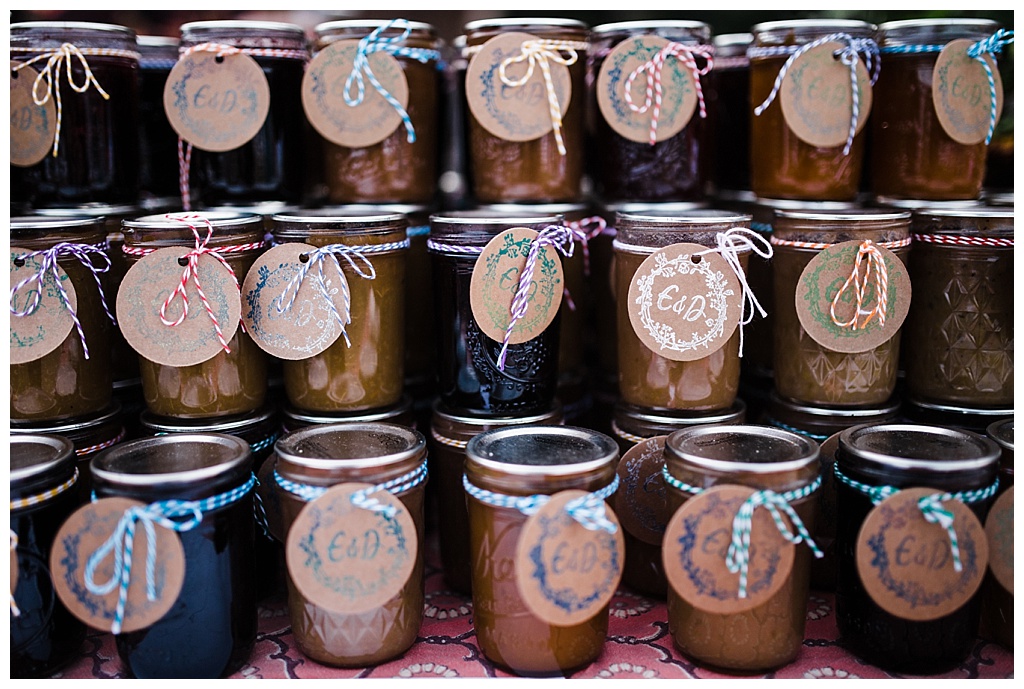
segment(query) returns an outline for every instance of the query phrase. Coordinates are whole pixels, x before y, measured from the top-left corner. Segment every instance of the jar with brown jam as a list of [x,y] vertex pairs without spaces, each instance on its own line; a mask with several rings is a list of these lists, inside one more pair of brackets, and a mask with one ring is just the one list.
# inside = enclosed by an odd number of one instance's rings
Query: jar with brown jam
[[[844,145],[820,147],[806,142],[796,135],[784,118],[781,101],[777,98],[759,115],[751,114],[751,139],[750,160],[752,189],[759,197],[813,200],[854,200],[861,179],[865,142],[865,130],[860,131],[853,139],[849,153],[844,153]],[[803,46],[835,33],[845,34],[855,39],[871,39],[876,26],[861,21],[830,19],[807,19],[760,23],[751,28],[754,38],[750,51],[750,98],[748,108],[755,109],[767,99],[783,66],[794,52]],[[865,61],[862,53],[859,61]]]
[[1013,405],[1013,290],[1008,287],[1013,281],[1014,214],[1012,209],[941,210],[923,209],[915,213],[913,223],[913,249],[909,264],[914,294],[906,324],[907,340],[914,343],[913,355],[906,358],[907,384],[910,395],[925,401],[969,407],[1009,407]]
[[408,512],[414,524],[418,545],[411,574],[396,595],[366,612],[350,613],[330,610],[305,596],[296,585],[291,570],[288,577],[289,607],[295,641],[302,652],[315,662],[344,667],[359,667],[379,664],[403,654],[415,641],[422,621],[424,602],[423,571],[426,442],[422,435],[407,428],[385,423],[349,423],[301,429],[278,441],[275,447],[276,472],[274,489],[279,498],[284,531],[290,530],[309,500],[331,488],[348,483],[378,486],[414,472],[421,471],[400,486],[388,489]]
[[[10,413],[12,419],[23,421],[56,421],[98,412],[106,408],[112,399],[112,378],[110,354],[114,307],[113,295],[102,287],[103,273],[108,271],[109,263],[105,261],[106,237],[101,218],[50,218],[39,216],[13,217],[10,222],[10,246],[30,252],[49,252],[56,256],[58,267],[67,275],[76,295],[74,314],[81,327],[81,333],[72,323],[68,334],[48,354],[22,363],[10,363]],[[41,268],[45,255],[23,258],[24,254],[10,252],[9,267],[12,273],[12,291],[22,280],[25,268]],[[35,283],[28,283],[11,295],[11,307],[23,312],[31,307]],[[35,313],[54,313],[64,317],[66,307],[59,295],[44,291],[45,299]],[[12,311],[10,318],[12,326],[17,326],[20,317]],[[12,361],[15,341],[12,335]],[[21,271],[15,280],[13,273],[17,270]]]
[[579,428],[551,426],[522,426],[494,430],[475,436],[466,447],[465,474],[471,558],[474,624],[481,650],[491,662],[516,674],[529,676],[564,675],[593,662],[601,654],[608,629],[608,604],[603,605],[591,618],[568,626],[554,626],[535,615],[520,591],[516,563],[518,546],[528,518],[517,509],[493,504],[499,498],[555,495],[561,491],[574,490],[597,494],[614,485],[618,449],[614,441],[603,434]]
[[[53,68],[53,87],[43,78],[37,91],[40,98],[48,98],[45,106],[51,113],[55,134],[60,137],[40,161],[27,166],[11,165],[11,199],[28,202],[34,207],[75,205],[85,203],[119,204],[136,202],[139,191],[139,164],[138,131],[140,123],[139,59],[135,32],[127,27],[110,24],[42,21],[10,24],[11,60],[32,63],[11,73],[12,89],[17,79],[34,80],[45,68],[49,60],[61,55],[62,46],[70,46]],[[33,125],[30,114],[22,112],[21,124],[27,129]],[[12,112],[12,135],[15,122]]]
[[[751,603],[732,612],[704,601],[698,606],[670,585],[668,593],[668,622],[673,641],[683,654],[699,663],[728,671],[748,673],[779,667],[795,659],[803,647],[812,548],[809,543],[788,544],[778,538],[783,548],[795,548],[789,570],[758,571],[759,556],[751,551]],[[764,493],[774,492],[791,507],[806,529],[813,532],[817,511],[819,477],[818,444],[812,440],[780,429],[749,425],[699,427],[675,431],[666,440],[664,457],[669,504],[679,518],[678,510],[708,490],[727,485]],[[701,547],[725,557],[729,536],[715,531]],[[735,583],[724,566],[713,588],[729,598]],[[669,562],[680,555],[676,544],[670,540],[671,524],[664,544],[665,566],[683,567],[680,562]],[[777,529],[770,519],[758,524],[756,507],[752,543],[758,544],[757,528]],[[726,529],[734,522],[731,501],[721,505],[728,518]],[[760,599],[754,598],[760,584],[769,591]],[[787,517],[788,527],[796,534],[799,528]],[[694,518],[704,516],[698,510]]]
[[[473,196],[483,203],[529,201],[572,202],[581,198],[585,155],[584,144],[585,77],[587,53],[586,44],[588,33],[586,25],[576,20],[561,18],[493,18],[470,22],[465,26],[466,46],[464,53],[470,57],[467,79],[472,77],[474,60],[480,53],[480,46],[499,35],[512,32],[528,34],[544,41],[569,42],[578,57],[568,68],[571,96],[561,119],[560,131],[565,153],[560,152],[553,128],[538,138],[524,141],[513,141],[498,137],[483,127],[470,109],[466,116]],[[502,99],[514,98],[544,112],[548,112],[548,90],[535,88],[536,81],[531,81],[528,94],[522,91],[523,87],[500,86],[498,91]],[[478,88],[467,81],[467,99],[472,101]],[[508,77],[513,80],[526,74],[510,68]],[[523,52],[514,50],[505,57],[510,60]],[[547,59],[552,68],[562,68],[559,62]],[[497,64],[493,69],[493,80],[499,80]],[[562,59],[569,57],[569,52],[561,51]]]
[[139,172],[140,194],[145,199],[176,199],[176,205],[180,205],[180,185],[178,164],[177,135],[169,123],[164,106],[164,88],[168,77],[178,58],[178,39],[166,36],[138,36],[139,62],[140,102],[139,134]]
[[[999,27],[996,22],[984,19],[916,19],[883,23],[878,27],[880,48],[884,65],[875,88],[872,119],[871,162],[872,191],[877,195],[905,198],[942,200],[977,198],[982,188],[988,146],[984,140],[974,144],[959,143],[949,135],[940,121],[933,99],[933,89],[938,82],[934,73],[940,51],[951,41],[965,39],[974,42],[991,37]],[[984,77],[980,85],[985,87],[984,102],[990,101]]]
[[50,552],[60,526],[77,507],[85,494],[81,489],[81,474],[76,472],[74,445],[64,437],[33,434],[18,434],[10,439],[10,522],[12,561],[16,561],[17,569],[11,572],[10,671],[12,678],[48,677],[75,658],[85,636],[85,626],[71,614],[55,594],[49,566]]
[[[602,96],[595,91],[602,81],[599,77],[610,54],[624,41],[656,36],[678,46],[680,54],[692,57],[700,70],[706,69],[712,48],[710,44],[711,28],[703,22],[678,20],[645,20],[602,24],[591,29],[591,54],[588,77],[592,87],[588,99],[593,110],[591,158],[588,164],[599,196],[605,201],[687,201],[703,199],[706,185],[710,178],[709,165],[712,159],[706,148],[710,143],[709,125],[715,112],[700,117],[700,108],[695,109],[686,125],[676,134],[651,145],[650,140],[634,141],[615,131],[597,105]],[[625,83],[630,74],[617,66],[611,68],[622,82],[615,95],[623,97],[620,102],[609,101],[609,108],[627,108],[623,116],[631,115],[624,97]],[[648,74],[639,74],[631,89],[634,107],[642,107]],[[680,67],[690,80],[686,86],[694,88],[692,79],[699,78],[709,86],[709,76],[697,77],[682,61]],[[669,91],[675,81],[666,70],[663,86],[666,102],[672,97]],[[709,106],[711,101],[709,90],[697,92],[708,95]],[[747,94],[744,89],[742,95],[745,108]],[[667,62],[672,62],[682,57],[669,57]],[[644,47],[644,55],[653,50]]]
[[747,190],[751,188],[750,173],[750,131],[751,127],[750,86],[750,61],[746,53],[753,40],[752,33],[731,33],[716,35],[713,40],[714,51],[714,69],[710,72],[705,95],[708,101],[709,119],[714,147],[712,178],[715,188],[719,190]]
[[[139,355],[139,364],[146,406],[154,414],[165,417],[184,418],[208,418],[247,413],[264,406],[267,387],[267,356],[253,341],[240,325],[227,343],[231,351],[221,351],[202,363],[179,367],[160,364]],[[246,274],[263,250],[259,248],[234,249],[262,243],[264,236],[260,216],[208,211],[195,219],[184,222],[165,215],[152,215],[124,221],[123,225],[125,258],[130,269],[144,256],[156,250],[168,247],[192,247],[205,240],[209,228],[203,220],[208,220],[212,229],[212,235],[206,247],[225,251],[221,255],[235,273],[240,286]],[[194,224],[200,239],[196,239],[188,222]],[[173,328],[168,328],[168,337],[174,338]],[[170,293],[178,285],[167,285]]]
[[[842,407],[883,404],[894,392],[899,359],[900,332],[868,351],[848,353],[827,349],[811,337],[801,324],[796,309],[797,290],[803,271],[823,248],[843,242],[868,240],[891,251],[905,264],[909,253],[910,214],[906,212],[873,210],[825,211],[776,210],[772,236],[775,308],[774,347],[774,371],[776,388],[780,396],[808,404]],[[803,242],[807,245],[795,245],[791,242]]]
[[[383,52],[394,57],[406,79],[408,90],[406,110],[414,132],[414,141],[410,142],[407,128],[402,124],[379,143],[361,147],[343,146],[325,139],[320,143],[329,204],[386,202],[419,204],[430,202],[434,196],[438,174],[441,103],[441,75],[438,65],[442,43],[432,25],[421,22],[356,19],[326,22],[315,26],[314,55],[337,41],[360,41],[382,29],[371,46],[384,42],[393,47],[421,51],[424,62],[401,52],[396,54],[389,48]],[[343,110],[346,106],[339,97],[337,107]],[[367,94],[373,87],[366,84]]]

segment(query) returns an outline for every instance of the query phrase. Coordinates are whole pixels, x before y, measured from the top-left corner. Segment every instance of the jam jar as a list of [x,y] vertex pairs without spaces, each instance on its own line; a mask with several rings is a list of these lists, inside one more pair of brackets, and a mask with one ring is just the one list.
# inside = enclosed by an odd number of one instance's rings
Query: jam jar
[[564,422],[562,409],[556,406],[546,413],[524,416],[481,416],[459,415],[446,408],[439,400],[433,406],[431,425],[432,447],[432,474],[435,478],[438,495],[438,532],[441,558],[445,583],[454,590],[464,594],[472,592],[469,525],[462,479],[468,442],[477,435],[494,429],[527,425],[560,425]]
[[713,164],[711,173],[714,186],[717,190],[747,190],[751,189],[750,172],[750,147],[751,109],[749,104],[750,84],[750,61],[746,53],[753,40],[752,34],[748,33],[717,34],[713,39],[714,53],[714,69],[710,72],[705,95],[708,101],[709,119],[712,135]]
[[[577,20],[562,18],[493,18],[470,22],[464,27],[467,47],[464,52],[470,60],[466,79],[472,76],[473,64],[483,44],[499,35],[512,32],[529,34],[541,40],[573,43],[577,58],[568,68],[571,95],[567,108],[561,118],[561,136],[564,143],[564,154],[560,153],[553,129],[538,138],[526,141],[513,141],[498,137],[484,128],[470,108],[466,115],[470,168],[473,196],[483,203],[528,201],[571,202],[581,199],[585,156],[584,143],[585,77],[587,53],[587,26]],[[510,86],[502,88],[502,97],[528,100],[533,107],[547,111],[548,97],[546,91],[533,92],[533,81],[530,95],[516,95],[517,89]],[[467,99],[472,102],[475,88],[467,82]],[[521,51],[513,51],[507,58],[513,59]],[[563,50],[559,52],[564,60],[570,54]],[[497,66],[492,77],[497,78]]]
[[559,215],[514,216],[498,215],[484,212],[464,211],[430,216],[431,232],[428,244],[433,260],[438,366],[438,391],[443,403],[456,412],[485,415],[526,415],[545,412],[552,406],[557,386],[560,321],[559,313],[541,334],[526,342],[509,346],[504,371],[500,370],[497,363],[503,344],[487,336],[478,325],[470,304],[470,284],[479,253],[493,237],[506,230],[519,227],[540,231],[549,226],[562,224]]
[[283,426],[282,430],[289,434],[305,427],[353,423],[388,423],[410,428],[416,428],[416,419],[414,415],[412,398],[404,394],[398,403],[391,406],[354,412],[343,412],[333,413],[305,411],[286,405],[281,410]]
[[874,504],[866,491],[886,486],[897,490],[913,487],[934,489],[940,492],[974,493],[981,498],[965,501],[965,506],[983,522],[994,496],[983,492],[997,480],[999,449],[991,440],[972,432],[929,426],[881,424],[856,426],[841,432],[836,460],[837,513],[843,516],[837,523],[838,575],[836,595],[837,624],[842,638],[860,658],[889,672],[935,674],[950,670],[967,657],[976,641],[981,603],[980,591],[975,593],[959,607],[935,619],[920,621],[901,618],[880,607],[866,590],[856,562],[857,537]]
[[908,396],[904,400],[901,410],[902,420],[908,423],[962,429],[984,434],[987,428],[994,422],[1007,416],[1012,416],[1014,412],[1012,404],[999,408],[980,408],[949,404],[934,403]]
[[[890,250],[905,264],[910,250],[908,242],[910,214],[906,212],[875,210],[822,211],[776,210],[772,241],[774,246],[773,267],[775,307],[774,348],[774,372],[776,389],[781,396],[813,405],[838,406],[857,406],[882,404],[894,393],[899,360],[900,332],[872,349],[857,353],[845,353],[827,349],[814,340],[801,325],[795,304],[799,281],[805,268],[822,249],[837,243],[869,240]],[[809,243],[813,248],[792,242]]]
[[[375,665],[401,655],[415,642],[422,621],[424,602],[423,570],[424,532],[424,472],[420,481],[413,480],[391,491],[409,513],[415,525],[418,545],[411,575],[396,595],[365,613],[332,612],[304,596],[296,586],[290,572],[288,577],[289,607],[295,641],[302,652],[314,661],[330,665],[353,667]],[[326,489],[346,483],[381,484],[410,473],[422,465],[426,457],[426,440],[415,430],[386,423],[349,423],[301,429],[279,440],[275,446],[276,472],[284,480],[308,489]],[[285,531],[290,530],[305,505],[305,499],[284,488],[279,478],[275,486],[280,503]]]
[[[733,228],[748,226],[751,216],[716,210],[697,210],[679,213],[670,208],[653,207],[645,211],[617,213],[615,244],[617,331],[620,394],[624,402],[648,409],[667,409],[700,411],[728,409],[734,403],[739,385],[740,366],[739,347],[739,327],[721,348],[702,358],[690,361],[675,361],[658,354],[643,343],[635,331],[630,319],[628,294],[635,275],[643,262],[658,249],[680,243],[691,243],[715,248],[717,236]],[[745,271],[751,251],[737,251],[740,264]]]
[[[751,425],[695,427],[676,431],[666,438],[665,453],[669,505],[675,511],[705,490],[726,484],[781,494],[807,529],[813,531],[818,508],[817,482],[819,477],[818,445],[815,441],[780,429]],[[811,550],[808,544],[800,543],[795,546],[792,565],[781,584],[772,584],[774,591],[751,608],[736,612],[703,610],[685,599],[670,584],[668,594],[668,625],[675,645],[688,657],[702,664],[734,672],[756,672],[782,666],[794,660],[802,649],[808,597]],[[666,536],[665,550],[666,568],[673,552]]]
[[140,197],[148,199],[175,199],[175,205],[180,205],[180,187],[177,144],[177,135],[171,126],[164,108],[164,88],[168,77],[178,58],[178,40],[171,36],[138,36],[140,97],[139,108],[139,173]]
[[[390,47],[385,53],[393,55],[406,79],[409,99],[405,108],[414,131],[415,142],[409,143],[407,127],[401,124],[381,142],[362,147],[348,147],[325,140],[321,142],[328,203],[428,203],[433,199],[438,177],[441,94],[440,49],[442,44],[433,25],[420,22],[356,19],[326,22],[315,26],[314,54],[338,41],[358,41],[383,28],[374,44],[384,42],[401,49],[427,51],[424,62],[401,52],[393,53]],[[339,98],[338,108],[347,108]]]
[[53,68],[54,86],[48,89],[44,78],[37,92],[48,99],[46,108],[51,110],[55,119],[56,155],[50,150],[40,161],[28,166],[11,165],[11,199],[26,202],[35,207],[76,205],[90,202],[111,204],[134,203],[139,193],[139,164],[138,131],[140,119],[139,58],[135,31],[127,27],[109,24],[47,21],[10,24],[11,60],[32,63],[12,74],[12,86],[16,77],[32,79],[45,68],[50,57],[60,55],[61,47],[70,43],[70,49]]
[[17,571],[12,573],[11,589],[10,656],[11,678],[47,677],[76,657],[85,635],[85,626],[71,614],[55,594],[49,567],[50,550],[61,524],[78,506],[84,494],[81,490],[80,473],[76,472],[74,446],[69,439],[50,435],[18,434],[10,439],[10,517],[11,549],[16,553]]
[[[254,572],[254,511],[252,461],[249,444],[235,436],[207,433],[146,438],[119,444],[94,458],[90,466],[96,498],[122,497],[153,505],[168,501],[195,501],[202,516],[195,528],[177,532],[184,551],[184,581],[171,609],[152,626],[116,635],[117,650],[126,671],[135,678],[218,678],[235,673],[250,657],[257,631],[257,602]],[[144,578],[141,566],[132,576]]]
[[[154,415],[181,418],[208,418],[246,413],[259,408],[265,403],[267,384],[267,357],[240,325],[228,343],[231,352],[220,351],[212,358],[198,364],[180,367],[158,364],[139,354],[139,363],[146,406]],[[232,249],[262,242],[264,238],[260,216],[208,211],[195,220],[181,221],[165,215],[151,215],[123,221],[124,251],[129,269],[142,257],[158,249],[169,247],[192,247],[204,240],[209,229],[204,220],[209,220],[213,236],[205,246],[225,249],[221,255],[234,272],[241,286],[249,269],[262,252],[262,248]],[[195,230],[189,227],[188,222],[195,223]],[[168,328],[169,337],[173,337],[173,329]],[[168,285],[169,292],[177,285]]]
[[593,494],[612,485],[619,451],[614,441],[601,433],[573,427],[547,426],[520,426],[494,430],[475,436],[466,447],[465,478],[469,527],[474,622],[478,643],[485,656],[494,664],[520,675],[563,675],[589,664],[601,654],[608,629],[608,605],[603,606],[592,618],[569,626],[555,626],[534,615],[520,592],[515,565],[518,544],[528,518],[516,508],[497,506],[472,495],[529,496],[549,496],[565,490],[582,490]]
[[[12,419],[27,421],[56,421],[100,411],[110,403],[112,396],[112,377],[110,356],[112,321],[114,302],[111,293],[102,287],[102,271],[107,271],[107,264],[100,255],[106,252],[106,236],[101,218],[50,218],[39,216],[23,216],[10,219],[10,246],[30,252],[56,250],[58,268],[63,269],[74,288],[77,299],[75,313],[82,330],[81,336],[74,324],[60,344],[46,355],[24,363],[11,363],[10,368],[10,413]],[[30,284],[26,285],[11,298],[11,308],[26,309],[31,306]],[[26,260],[39,265],[45,256],[39,255],[27,260],[11,253],[9,268],[12,272],[25,266]],[[59,295],[53,294],[44,307],[63,310]],[[12,312],[10,318],[14,325],[19,316]]]
[[247,204],[272,200],[296,203],[303,199],[311,157],[309,153],[311,135],[301,107],[301,84],[308,53],[304,30],[296,25],[272,22],[215,20],[185,23],[181,27],[180,49],[183,55],[192,47],[202,44],[226,45],[240,49],[255,60],[266,76],[270,97],[269,110],[263,125],[253,138],[235,149],[219,152],[193,149],[189,168],[191,192],[206,207],[232,203]]
[[[975,42],[992,36],[999,27],[996,22],[984,19],[915,19],[883,23],[878,28],[880,49],[884,65],[875,88],[872,119],[871,158],[871,184],[874,194],[902,198],[943,200],[977,198],[982,188],[988,146],[983,141],[973,144],[960,143],[949,136],[941,123],[933,101],[934,73],[940,50],[951,41],[965,39]],[[986,88],[985,103],[989,100]]]
[[906,324],[907,340],[914,343],[913,356],[906,357],[906,384],[911,395],[922,400],[968,407],[1007,407],[1013,405],[1013,290],[1008,288],[1013,280],[1014,209],[981,208],[961,210],[923,209],[915,212],[913,223],[913,245],[909,265],[914,294]]
[[[844,154],[844,143],[834,147],[819,147],[806,142],[797,136],[784,119],[781,101],[777,98],[759,116],[751,114],[751,139],[750,160],[752,189],[759,197],[813,200],[853,200],[857,194],[862,174],[866,127],[855,136],[848,154]],[[749,108],[754,109],[763,103],[770,94],[781,69],[792,54],[802,46],[834,33],[844,33],[855,39],[871,39],[876,27],[859,20],[807,19],[760,23],[752,28],[754,40],[750,50],[750,95]]]
[[[1014,601],[1013,592],[1005,587],[990,570],[987,574],[982,590],[983,599],[980,636],[990,638],[1012,650],[1014,635]],[[1000,484],[999,489],[1000,495],[1013,485],[1014,439],[1014,419],[1010,418],[995,422],[988,427],[987,434],[1001,449],[999,480]]]
[[295,242],[320,247],[340,244],[353,247],[348,253],[334,252],[340,263],[349,288],[351,321],[347,326],[349,344],[343,335],[321,353],[308,358],[283,361],[284,383],[289,403],[298,409],[320,412],[358,411],[393,405],[401,399],[404,379],[404,351],[406,255],[409,243],[406,234],[407,220],[400,214],[368,210],[339,212],[329,208],[274,216],[274,241],[281,244]]
[[[596,89],[603,81],[599,77],[609,55],[621,42],[650,36],[665,39],[671,44],[678,44],[681,55],[691,55],[699,69],[705,69],[712,49],[710,43],[711,28],[703,22],[679,20],[644,20],[602,24],[591,29],[591,57],[587,79],[591,84],[590,105],[594,112],[589,170],[599,196],[606,201],[687,201],[703,199],[710,176],[709,165],[712,159],[706,150],[710,141],[709,126],[713,112],[706,119],[700,116],[700,109],[695,109],[686,125],[675,135],[651,145],[648,140],[634,141],[616,132],[598,106],[601,96]],[[647,75],[639,74],[632,89],[634,107],[642,107],[645,101],[635,99],[637,94],[643,94]],[[680,67],[690,80],[689,87],[693,88],[694,73],[681,62]],[[627,74],[621,74],[622,84],[615,95],[624,94]],[[665,93],[671,88],[669,72],[665,72]],[[617,107],[629,107],[624,98]],[[742,94],[745,108],[747,93]],[[611,67],[617,74],[622,68]]]

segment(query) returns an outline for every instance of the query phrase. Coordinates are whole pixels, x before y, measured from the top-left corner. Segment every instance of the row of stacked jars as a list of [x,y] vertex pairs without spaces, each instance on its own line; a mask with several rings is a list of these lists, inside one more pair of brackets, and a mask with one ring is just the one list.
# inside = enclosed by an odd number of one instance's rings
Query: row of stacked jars
[[[598,196],[607,201],[701,201],[707,192],[714,164],[721,188],[751,189],[761,197],[812,200],[853,200],[862,182],[878,196],[934,200],[978,198],[988,148],[1002,105],[1002,86],[992,60],[1013,37],[989,20],[918,20],[875,26],[857,21],[803,20],[756,25],[750,38],[721,37],[717,61],[708,24],[679,21],[622,22],[593,28],[568,19],[495,19],[469,23],[452,60],[430,25],[399,20],[330,22],[317,27],[312,62],[303,30],[295,25],[254,22],[195,22],[183,25],[181,40],[141,38],[122,26],[82,24],[29,23],[12,25],[12,92],[22,106],[12,132],[12,202],[36,207],[136,203],[143,197],[179,197],[188,209],[195,194],[203,206],[264,202],[427,203],[436,197],[439,167],[452,168],[444,187],[458,189],[460,171],[471,179],[472,197],[481,202],[579,202],[588,171]],[[246,87],[219,94],[228,75]],[[869,131],[871,170],[861,175]],[[441,75],[449,74],[447,107]],[[854,72],[861,81],[857,95],[850,84]],[[235,103],[243,91],[252,109]],[[72,81],[61,77],[64,60]]]

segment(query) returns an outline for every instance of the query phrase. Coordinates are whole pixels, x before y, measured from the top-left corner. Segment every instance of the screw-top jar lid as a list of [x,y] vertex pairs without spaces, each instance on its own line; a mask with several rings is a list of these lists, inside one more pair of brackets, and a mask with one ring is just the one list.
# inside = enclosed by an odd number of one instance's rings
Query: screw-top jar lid
[[818,444],[810,439],[778,428],[755,425],[724,425],[720,426],[700,426],[676,431],[669,435],[665,444],[666,462],[674,459],[699,468],[720,473],[771,474],[800,470],[818,461],[819,451]]
[[983,207],[983,202],[978,199],[944,200],[906,199],[881,196],[875,196],[872,201],[873,205],[884,208],[915,211],[928,208],[947,210],[954,209],[970,209]]
[[618,228],[625,222],[633,226],[655,227],[659,226],[672,227],[691,225],[700,226],[712,223],[726,223],[738,226],[750,223],[751,216],[731,211],[705,208],[696,208],[682,212],[668,204],[650,205],[643,209],[630,212],[622,211],[617,211],[615,223]]
[[847,223],[909,220],[911,215],[910,211],[902,211],[866,208],[853,208],[831,211],[820,209],[813,209],[801,208],[787,209],[777,208],[774,213],[777,218],[800,221],[816,221],[839,222]]
[[996,463],[1000,455],[999,449],[992,440],[973,432],[943,427],[893,423],[895,424],[863,424],[842,431],[839,437],[840,464],[853,464],[861,472],[871,474],[889,474],[894,470],[939,474],[980,470]]
[[824,201],[818,200],[810,201],[790,199],[781,199],[762,197],[754,197],[753,202],[756,206],[767,209],[830,213],[860,210],[861,206],[855,201]]
[[234,204],[226,203],[199,212],[206,213],[232,213],[246,215],[254,214],[266,218],[278,214],[289,214],[299,211],[300,206],[283,201],[276,200],[242,204]]
[[305,209],[291,213],[275,214],[272,218],[274,236],[287,237],[295,235],[304,236],[313,233],[352,233],[361,234],[379,231],[389,232],[406,225],[407,221],[403,214],[385,211],[371,207],[351,209],[340,215],[336,209]]
[[92,459],[91,470],[94,477],[118,486],[163,488],[169,485],[203,486],[240,468],[250,460],[250,446],[246,441],[232,435],[205,433],[201,434],[179,434],[140,439],[118,444]]
[[305,37],[304,29],[296,24],[267,21],[239,20],[205,20],[185,23],[180,26],[181,35],[192,34],[199,34],[228,31],[249,34],[274,33],[285,33]]
[[[392,20],[386,19],[348,19],[346,20],[334,20],[318,24],[314,28],[314,33],[319,37],[339,31],[344,31],[356,29],[365,29],[369,32],[375,29],[385,26]],[[436,34],[436,28],[431,24],[425,22],[406,20],[406,26],[413,31],[421,31]],[[405,30],[401,27],[393,27],[394,31],[400,32]]]
[[1014,420],[1013,417],[994,422],[987,427],[987,435],[991,438],[1004,449],[1012,452],[1014,449]]
[[166,36],[142,35],[138,35],[137,40],[140,47],[174,47],[176,52],[179,40],[177,38]]
[[610,437],[592,430],[576,427],[533,425],[495,429],[478,435],[469,441],[466,450],[467,463],[489,470],[512,476],[532,476],[557,477],[594,471],[614,463],[618,457],[619,447]]
[[627,35],[643,33],[648,33],[669,38],[683,38],[705,44],[711,40],[711,27],[704,22],[689,20],[636,20],[601,24],[592,28],[591,32],[592,38],[601,39],[614,34],[622,34]]
[[833,407],[817,406],[780,396],[774,388],[769,394],[769,410],[789,412],[814,417],[818,417],[822,419],[839,418],[851,425],[857,424],[859,419],[880,416],[887,416],[896,414],[900,407],[900,397],[894,396],[882,404],[859,407]]
[[628,433],[645,437],[670,433],[680,429],[701,425],[742,424],[746,415],[746,404],[738,397],[729,409],[714,411],[686,411],[652,410],[620,401],[614,406],[613,417],[618,428]]
[[715,57],[728,57],[745,56],[747,48],[753,43],[753,35],[750,33],[730,33],[728,34],[721,34],[714,36],[713,43],[715,50]]
[[442,423],[445,427],[444,433],[451,433],[456,436],[452,440],[462,440],[475,436],[488,429],[502,427],[560,423],[563,418],[564,411],[562,406],[556,402],[548,412],[523,416],[517,415],[500,416],[490,415],[474,415],[463,412],[458,413],[447,406],[439,398],[433,402],[432,425],[436,427]]
[[700,210],[708,209],[708,204],[704,202],[624,202],[620,203],[607,203],[602,206],[604,215],[613,216],[619,214],[644,215],[649,213],[660,214],[675,214],[681,216]]
[[79,432],[118,420],[122,411],[122,404],[116,400],[112,400],[110,404],[99,411],[58,421],[29,421],[12,419],[10,429],[11,435],[42,434],[54,434],[61,435]]
[[923,18],[885,22],[878,26],[879,46],[890,46],[914,44],[944,44],[956,39],[964,38],[977,40],[992,35],[999,27],[998,22],[989,19],[973,18]]
[[386,422],[411,413],[412,407],[412,397],[408,395],[403,395],[399,402],[391,406],[353,412],[341,412],[335,413],[300,410],[289,405],[282,408],[282,414],[285,420],[285,425],[289,427],[296,425],[302,426],[313,425],[368,423]]
[[45,483],[50,477],[70,472],[74,462],[74,444],[68,439],[59,435],[28,434],[12,436],[10,440],[10,490],[24,490],[33,485]]
[[242,414],[206,419],[198,419],[163,417],[154,414],[147,410],[140,415],[140,424],[142,428],[151,433],[220,433],[233,434],[254,428],[271,420],[276,413],[276,407],[268,404],[258,409]]
[[591,207],[585,203],[525,203],[504,203],[482,204],[477,206],[475,210],[498,215],[522,216],[527,215],[562,215],[584,213]]
[[[406,216],[419,215],[426,215],[430,209],[429,205],[425,204],[375,202],[362,204],[341,204],[321,207],[317,210],[325,214],[346,215],[367,211],[391,214],[401,214]],[[298,213],[290,212],[280,214],[294,215]]]
[[9,24],[11,35],[37,29],[44,29],[54,33],[70,31],[82,31],[121,34],[135,38],[135,31],[129,27],[115,24],[107,23],[72,21],[29,21]]
[[55,230],[75,228],[99,228],[102,224],[102,218],[77,216],[67,217],[49,217],[41,215],[29,215],[27,216],[18,216],[10,218],[10,229],[12,234],[20,232]]
[[[220,230],[244,230],[251,229],[249,225],[261,225],[263,219],[255,214],[232,211],[210,211],[198,211],[196,214],[209,221],[215,231]],[[153,214],[123,221],[122,225],[125,230],[180,230],[188,228],[189,223],[169,218],[162,214]],[[205,222],[192,221],[196,228],[202,233],[207,227]]]
[[505,215],[482,209],[474,209],[474,210],[460,211],[432,214],[429,222],[439,224],[483,226],[492,225],[505,225],[509,226],[517,224],[530,225],[545,224],[555,224],[561,221],[561,217],[553,213],[539,213],[528,212],[524,208],[522,213]]
[[804,43],[832,33],[846,33],[856,37],[865,37],[873,35],[877,28],[875,25],[859,20],[818,18],[812,19],[797,19],[765,22],[754,25],[751,30],[758,45],[769,45],[787,43],[794,40],[798,43]]
[[491,18],[472,21],[465,25],[463,30],[467,33],[482,29],[527,25],[586,29],[587,25],[583,21],[560,17],[547,17],[543,18],[527,17],[501,17],[499,18]]
[[41,208],[33,211],[39,215],[55,218],[80,218],[85,217],[98,219],[117,218],[127,217],[138,214],[141,209],[140,205],[128,204],[113,205],[91,202],[74,206],[54,208]]
[[385,423],[344,423],[302,428],[277,441],[275,445],[275,452],[280,460],[294,466],[312,470],[383,468],[406,462],[423,454],[426,440],[417,431],[401,426]]

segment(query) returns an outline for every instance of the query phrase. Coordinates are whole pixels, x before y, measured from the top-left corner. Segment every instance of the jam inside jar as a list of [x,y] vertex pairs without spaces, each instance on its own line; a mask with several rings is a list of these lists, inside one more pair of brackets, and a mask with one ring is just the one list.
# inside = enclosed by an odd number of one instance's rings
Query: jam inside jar
[[139,149],[140,195],[147,199],[173,199],[175,207],[181,203],[178,197],[180,193],[177,145],[177,135],[168,121],[163,101],[166,80],[178,58],[178,41],[174,38],[162,36],[139,36],[138,41],[140,56],[140,142]]

